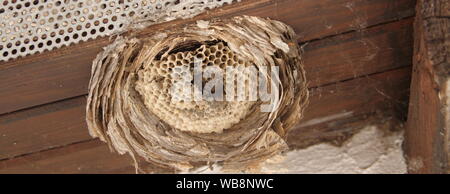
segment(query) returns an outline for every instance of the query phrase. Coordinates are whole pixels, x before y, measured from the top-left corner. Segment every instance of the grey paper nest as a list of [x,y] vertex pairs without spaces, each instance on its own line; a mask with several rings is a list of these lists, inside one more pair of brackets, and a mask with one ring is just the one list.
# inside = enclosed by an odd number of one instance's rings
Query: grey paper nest
[[[93,63],[87,103],[87,121],[90,134],[108,143],[111,149],[121,154],[129,153],[138,164],[149,163],[178,170],[186,170],[201,165],[218,163],[229,169],[242,169],[288,149],[285,139],[288,131],[299,121],[307,102],[308,94],[300,52],[294,31],[288,26],[278,21],[247,16],[241,16],[222,20],[202,21],[173,29],[161,30],[145,37],[139,37],[131,35],[120,37],[99,54]],[[261,111],[261,106],[267,102],[260,100],[224,101],[173,101],[174,94],[170,88],[188,72],[177,71],[179,66],[191,71],[194,60],[201,60],[202,68],[214,67],[224,70],[228,67],[253,67],[278,86],[280,90],[273,90],[277,101],[270,112]],[[275,67],[279,69],[279,79],[273,79],[269,70]],[[236,95],[228,88],[224,92],[228,95]],[[246,86],[253,80],[244,77]],[[236,76],[243,75],[245,71],[238,71]],[[190,84],[192,80],[183,80]]]

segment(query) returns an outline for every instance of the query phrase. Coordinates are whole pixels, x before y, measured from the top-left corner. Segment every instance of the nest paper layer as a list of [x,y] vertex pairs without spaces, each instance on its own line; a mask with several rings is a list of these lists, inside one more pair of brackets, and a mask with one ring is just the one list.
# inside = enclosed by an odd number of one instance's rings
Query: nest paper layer
[[[212,163],[220,163],[229,168],[243,167],[284,151],[288,148],[284,140],[287,133],[299,120],[306,105],[308,96],[304,72],[301,61],[301,53],[296,40],[294,31],[288,26],[278,21],[248,16],[241,16],[223,20],[202,21],[173,29],[160,31],[144,37],[127,36],[118,38],[101,53],[97,57],[93,63],[87,106],[87,121],[90,133],[94,137],[98,137],[109,144],[110,148],[121,154],[129,153],[136,161],[141,160],[155,164],[181,170],[189,169],[199,164]],[[254,67],[264,74],[266,78],[279,87],[276,91],[276,104],[271,112],[262,112],[260,106],[266,103],[260,100],[252,101],[173,101],[173,94],[169,91],[175,83],[181,80],[189,84],[192,80],[182,76],[193,72],[180,72],[177,68],[191,70],[195,60],[201,60],[202,68],[213,67],[224,70],[228,67]],[[274,67],[279,68],[279,79],[271,79],[269,70]],[[224,91],[228,95],[235,95],[232,88]],[[238,76],[246,73],[238,72]]]

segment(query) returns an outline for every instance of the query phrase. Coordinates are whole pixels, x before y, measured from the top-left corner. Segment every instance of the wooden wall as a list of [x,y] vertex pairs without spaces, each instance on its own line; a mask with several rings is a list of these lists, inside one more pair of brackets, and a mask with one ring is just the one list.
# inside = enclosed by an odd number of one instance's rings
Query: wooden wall
[[[192,19],[174,21],[149,27],[139,34],[143,36],[148,32],[201,19],[216,17],[228,17],[242,14],[273,18],[282,21],[292,26],[298,34],[298,42],[304,49],[305,66],[311,94],[311,101],[304,118],[288,138],[288,142],[293,148],[305,146],[320,140],[332,140],[345,134],[350,134],[355,131],[372,116],[385,112],[396,112],[399,118],[405,117],[411,73],[413,38],[412,39],[415,0],[242,0],[242,2],[226,6],[200,15]],[[0,63],[0,173],[135,173],[129,156],[120,156],[109,151],[106,145],[89,136],[84,119],[85,105],[91,62],[97,54],[110,40],[106,37],[39,54]]]

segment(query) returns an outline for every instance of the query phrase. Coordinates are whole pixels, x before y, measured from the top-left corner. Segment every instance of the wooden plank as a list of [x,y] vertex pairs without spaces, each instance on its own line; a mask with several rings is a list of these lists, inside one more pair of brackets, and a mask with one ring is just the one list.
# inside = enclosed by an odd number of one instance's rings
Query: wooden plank
[[66,55],[56,55],[50,58],[45,58],[24,64],[16,65],[10,68],[2,69],[0,64],[0,114],[30,107],[80,95],[87,93],[87,86],[89,81],[92,61],[100,50],[99,48],[86,45],[83,52],[76,52]]
[[419,0],[417,7],[417,17],[415,25],[414,65],[414,69],[412,77],[411,94],[405,142],[406,153],[408,157],[408,165],[410,173],[446,173],[450,171],[449,163],[449,142],[450,116],[449,99],[450,93],[449,89],[450,71],[450,3],[446,0]]
[[[375,25],[411,16],[414,14],[414,0],[380,0],[376,1],[366,0],[335,0],[317,1],[295,0],[247,0],[240,3],[233,4],[198,16],[193,19],[172,21],[168,23],[153,26],[142,32],[144,34],[149,31],[153,31],[161,28],[193,21],[199,19],[206,19],[214,17],[226,17],[244,14],[267,17],[280,20],[294,27],[299,34],[299,41],[304,42],[354,30],[358,30]],[[81,95],[86,93],[91,63],[97,53],[109,42],[107,38],[98,39],[59,49],[7,62],[0,63],[0,114],[18,110]],[[377,47],[381,49],[381,45],[375,45]],[[369,44],[366,49],[371,49]]]
[[79,173],[83,174],[88,173],[96,174],[103,173],[135,173],[134,167],[132,166],[133,162],[128,156],[123,156],[116,154],[110,152],[106,144],[97,140],[70,145],[59,149],[48,150],[48,151],[36,153],[11,160],[1,161],[0,164],[0,174],[13,173],[31,174],[40,173]]
[[413,37],[412,36],[412,26],[413,18],[400,21],[367,29],[358,32],[350,33],[316,41],[309,43],[304,47],[305,69],[307,73],[306,75],[311,87],[315,87],[340,81],[347,80],[370,74],[381,72],[405,66],[411,66]]
[[414,10],[415,0],[379,0],[375,1],[367,0],[322,0],[318,1],[304,0],[276,0],[271,4],[264,6],[257,7],[238,13],[234,13],[231,15],[252,15],[264,17],[268,17],[282,21],[292,26],[299,36],[299,41],[304,42],[355,30],[360,30],[375,25],[389,22],[412,16],[414,15]]
[[[305,46],[305,64],[306,74],[312,88],[369,74],[375,73],[411,65],[412,45],[412,18],[371,28],[360,32],[355,32],[321,40],[315,41]],[[56,146],[60,146],[88,139],[87,131],[71,131],[72,129],[63,126],[74,126],[74,128],[84,127],[84,98],[77,98],[67,102],[63,101],[28,110],[21,111],[0,116],[0,158],[8,158],[24,154],[47,149]],[[39,121],[51,119],[53,117],[61,121],[39,123]],[[65,116],[69,118],[71,114],[80,115],[64,121]],[[36,134],[31,138],[26,134]],[[72,125],[66,125],[62,122],[67,122]]]
[[[411,35],[410,20],[406,20],[373,28],[364,33],[356,32],[314,42],[305,47],[305,62],[307,75],[312,87],[331,83],[339,80],[343,80],[357,76],[371,73],[410,65],[411,47],[407,40],[409,40]],[[73,139],[80,139],[85,140],[87,136],[87,132],[81,133],[70,133],[69,129],[60,128],[59,125],[50,126],[46,123],[41,124],[29,129],[25,127],[44,118],[55,116],[59,118],[71,114],[76,111],[78,116],[84,111],[84,107],[78,107],[74,110],[63,102],[37,108],[44,116],[35,116],[27,110],[12,114],[8,114],[0,118],[0,134],[6,135],[4,137],[0,136],[0,158],[7,158],[27,153],[45,149],[54,146],[59,146],[74,142]],[[53,134],[63,133],[69,135],[72,139],[65,137],[55,138],[48,144],[47,133],[40,133],[37,131],[46,131],[43,129],[54,130]],[[75,127],[84,126],[84,117],[75,118],[70,120]],[[365,50],[367,43],[373,46],[380,50],[377,52],[369,52]],[[21,134],[31,132],[37,133],[32,140],[22,139],[27,137]],[[75,103],[79,106],[84,103],[84,99],[80,99],[71,101],[70,105]],[[400,39],[400,37],[404,37],[405,43],[398,43],[390,40]],[[7,121],[18,117],[25,118],[17,122],[9,122]],[[52,110],[58,107],[64,107],[57,110]],[[27,115],[33,115],[33,117],[27,117]],[[328,53],[324,57],[323,53]],[[353,70],[348,71],[349,67]]]
[[329,141],[337,141],[342,142],[343,139],[354,133],[361,128],[370,124],[386,120],[390,117],[396,117],[392,120],[402,120],[406,112],[409,93],[410,75],[410,67],[400,69],[351,80],[322,87],[311,89],[309,106],[305,111],[305,116],[296,128],[296,129],[289,133],[288,140],[291,147],[296,148],[302,148],[318,142]]
[[0,159],[5,158],[10,158],[16,156],[60,146],[66,145],[72,143],[86,140],[91,138],[88,133],[85,118],[85,109],[84,105],[86,100],[84,96],[42,106],[5,115],[0,117]]
[[[317,138],[326,136],[330,134],[321,135],[324,131],[314,131],[312,126],[316,126],[326,123],[335,122],[324,130],[336,133],[345,132],[346,128],[340,128],[336,120],[340,120],[348,118],[352,116],[356,118],[360,115],[369,115],[381,110],[391,109],[396,106],[401,106],[402,99],[407,98],[410,74],[410,67],[405,67],[400,69],[390,71],[331,85],[321,88],[311,88],[312,96],[311,103],[306,112],[305,118],[296,129],[290,135],[288,141],[293,148],[300,146],[303,141],[315,141],[302,138],[297,139],[295,138],[307,134],[309,138]],[[122,172],[121,169],[129,169],[131,162],[128,158],[125,163],[125,158],[108,152],[105,144],[92,143],[89,138],[85,139],[78,139],[81,143],[39,152],[28,154],[20,157],[0,160],[0,173],[111,173]],[[64,120],[84,118],[84,111],[80,115],[72,114]],[[326,116],[340,114],[345,116],[330,118],[326,119]],[[87,131],[86,127],[81,127],[76,129],[83,133]],[[84,107],[84,100],[77,101],[73,102],[81,102],[80,107]],[[60,134],[63,136],[71,136],[70,132]],[[346,103],[335,104],[339,101],[345,101]],[[23,137],[29,134],[22,134]],[[40,122],[49,122],[43,120]]]
[[333,116],[343,118],[370,112],[377,110],[401,110],[407,107],[407,98],[409,94],[410,72],[410,67],[404,67],[399,69],[363,77],[347,81],[310,89],[310,102],[308,107],[305,111],[305,116],[303,120],[303,126],[307,126],[309,121],[320,119],[324,116],[328,117]]

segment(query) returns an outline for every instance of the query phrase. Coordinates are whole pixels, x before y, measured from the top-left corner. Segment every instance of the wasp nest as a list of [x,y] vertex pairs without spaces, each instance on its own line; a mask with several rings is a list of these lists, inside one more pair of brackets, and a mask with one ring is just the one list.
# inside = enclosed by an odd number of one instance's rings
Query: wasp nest
[[93,63],[87,107],[87,121],[90,134],[108,143],[112,149],[121,154],[129,153],[137,161],[143,161],[180,170],[184,170],[205,164],[219,163],[231,169],[250,165],[288,149],[284,140],[288,130],[292,128],[301,117],[307,101],[307,88],[298,45],[293,31],[289,26],[277,21],[247,16],[240,16],[224,20],[203,21],[169,30],[163,30],[143,37],[131,35],[118,38],[101,53],[97,57]]

